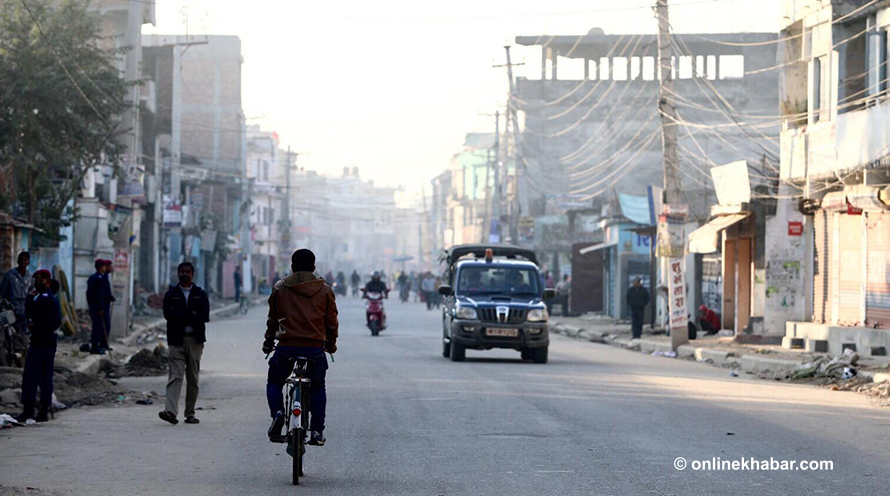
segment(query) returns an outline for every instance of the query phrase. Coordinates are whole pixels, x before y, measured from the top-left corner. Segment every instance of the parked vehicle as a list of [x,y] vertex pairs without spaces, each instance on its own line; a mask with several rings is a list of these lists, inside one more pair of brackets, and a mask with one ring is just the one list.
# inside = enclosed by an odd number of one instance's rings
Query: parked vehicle
[[366,306],[366,319],[367,325],[371,332],[372,336],[378,336],[380,331],[386,329],[386,315],[383,302],[384,298],[384,294],[379,292],[365,292],[363,298],[367,299]]
[[443,356],[454,361],[464,361],[466,349],[486,350],[496,348],[514,349],[520,352],[523,360],[531,360],[537,363],[546,363],[548,359],[549,336],[548,315],[544,300],[553,297],[553,290],[544,288],[534,251],[506,245],[460,245],[447,250],[440,261],[445,265],[445,282],[438,291],[445,298],[443,314]]

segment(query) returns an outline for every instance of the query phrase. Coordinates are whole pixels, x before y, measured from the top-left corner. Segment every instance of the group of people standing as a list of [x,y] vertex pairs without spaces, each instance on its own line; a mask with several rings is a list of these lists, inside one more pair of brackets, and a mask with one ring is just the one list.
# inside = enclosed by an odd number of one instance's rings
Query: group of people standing
[[441,304],[441,297],[438,292],[439,288],[443,283],[442,278],[434,275],[429,271],[418,273],[413,272],[409,273],[402,272],[396,274],[396,280],[400,294],[406,295],[402,301],[407,301],[410,297],[412,289],[415,295],[414,301],[424,303],[429,311],[435,308],[439,308]]
[[[20,350],[24,360],[22,383],[22,396],[23,412],[17,416],[17,421],[24,422],[31,419],[41,422],[48,421],[52,402],[54,361],[57,343],[57,332],[62,324],[62,314],[57,294],[53,293],[52,275],[50,271],[45,269],[37,270],[33,275],[29,272],[30,256],[29,252],[21,252],[17,258],[17,266],[6,273],[0,283],[0,296],[12,303],[16,319],[16,334],[14,338],[17,354]],[[40,392],[39,404],[37,396],[38,388]]]

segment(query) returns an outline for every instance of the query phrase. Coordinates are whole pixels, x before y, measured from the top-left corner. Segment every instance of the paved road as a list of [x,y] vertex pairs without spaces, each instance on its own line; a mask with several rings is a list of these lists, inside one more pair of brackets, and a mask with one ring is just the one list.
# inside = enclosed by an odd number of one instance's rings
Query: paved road
[[[287,494],[347,495],[754,494],[887,494],[889,461],[890,411],[873,408],[867,399],[854,394],[729,376],[727,371],[685,361],[654,357],[557,336],[552,342],[549,365],[519,362],[516,351],[469,352],[465,364],[442,359],[437,313],[389,300],[391,328],[375,339],[363,326],[362,308],[356,300],[341,300],[342,339],[329,373],[328,445],[308,450],[305,485],[290,487],[290,461],[282,447],[265,441],[268,418],[264,397],[265,362],[260,351],[263,310],[210,325],[202,378],[200,425],[168,425],[157,419],[157,406],[102,407],[65,412],[57,421],[39,427],[4,431],[0,437],[0,485],[32,486],[65,494],[116,495],[170,495]],[[679,455],[692,460],[728,459],[831,460],[835,470],[818,472],[749,472],[675,470],[672,463]],[[125,384],[134,389],[163,391],[164,378],[128,379]]]

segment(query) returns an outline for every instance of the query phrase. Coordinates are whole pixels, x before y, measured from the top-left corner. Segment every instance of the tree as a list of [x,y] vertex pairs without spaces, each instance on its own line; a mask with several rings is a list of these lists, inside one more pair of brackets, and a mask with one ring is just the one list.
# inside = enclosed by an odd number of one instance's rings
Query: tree
[[21,217],[45,231],[47,236],[57,239],[60,227],[71,225],[76,213],[68,204],[78,193],[84,177],[90,169],[102,165],[117,166],[124,149],[119,139],[126,129],[122,129],[119,117],[129,107],[126,98],[128,86],[118,68],[117,59],[122,50],[106,47],[114,44],[103,38],[102,25],[97,14],[90,11],[87,0],[0,0],[0,209]]

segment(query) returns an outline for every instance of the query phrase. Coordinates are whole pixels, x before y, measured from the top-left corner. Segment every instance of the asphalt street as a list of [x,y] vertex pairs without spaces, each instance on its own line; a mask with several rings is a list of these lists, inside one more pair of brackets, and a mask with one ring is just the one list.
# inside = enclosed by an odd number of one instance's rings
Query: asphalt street
[[[387,304],[391,327],[375,339],[364,326],[361,302],[341,298],[341,340],[328,374],[327,446],[309,448],[301,487],[290,485],[290,460],[283,447],[266,441],[269,418],[264,396],[266,365],[261,350],[265,310],[256,307],[247,315],[209,324],[198,412],[201,425],[168,425],[156,417],[161,405],[84,408],[61,413],[53,423],[0,432],[0,485],[37,488],[62,494],[141,495],[315,494],[320,495],[493,495],[832,494],[885,494],[890,484],[890,410],[876,408],[862,395],[729,375],[729,371],[686,361],[655,357],[558,336],[553,337],[548,365],[521,362],[517,351],[468,352],[467,362],[454,364],[441,356],[440,312],[390,299]],[[724,460],[824,460],[834,462],[831,471],[693,471],[694,460]],[[131,389],[164,392],[165,377],[127,379],[121,383]],[[685,471],[673,467],[677,456],[688,460]]]

